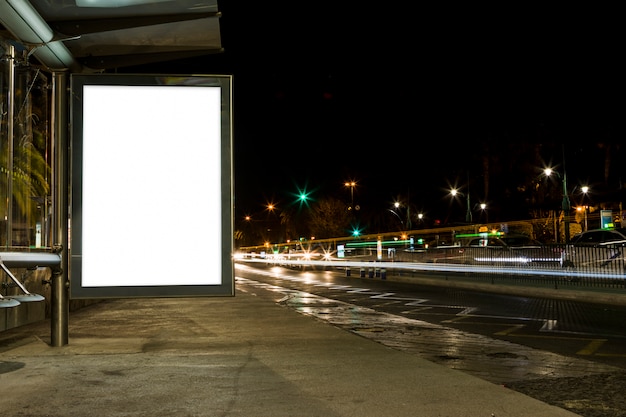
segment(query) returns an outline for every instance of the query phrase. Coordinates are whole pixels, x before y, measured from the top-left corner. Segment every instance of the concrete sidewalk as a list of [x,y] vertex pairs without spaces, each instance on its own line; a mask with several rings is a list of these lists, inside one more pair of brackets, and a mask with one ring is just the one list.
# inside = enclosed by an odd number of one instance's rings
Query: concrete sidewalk
[[235,297],[108,300],[71,313],[68,346],[50,347],[50,323],[46,321],[0,333],[0,381],[3,391],[0,401],[0,416],[244,416],[293,417],[372,416],[529,417],[563,417],[576,415],[506,388],[382,345],[300,314],[259,295],[238,291]]

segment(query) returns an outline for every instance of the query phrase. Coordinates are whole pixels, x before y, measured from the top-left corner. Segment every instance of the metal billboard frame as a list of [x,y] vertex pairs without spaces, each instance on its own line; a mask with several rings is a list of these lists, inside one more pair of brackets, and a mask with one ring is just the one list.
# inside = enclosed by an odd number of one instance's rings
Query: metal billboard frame
[[[69,253],[70,298],[77,299],[160,297],[234,296],[233,229],[232,106],[232,75],[113,74],[72,74],[70,79],[71,175]],[[125,118],[130,111],[133,117]]]

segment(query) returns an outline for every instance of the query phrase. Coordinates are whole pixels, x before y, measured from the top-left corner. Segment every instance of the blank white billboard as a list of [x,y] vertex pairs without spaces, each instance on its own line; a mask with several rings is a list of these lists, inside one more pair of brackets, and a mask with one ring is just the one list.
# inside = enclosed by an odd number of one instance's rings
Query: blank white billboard
[[108,75],[92,74],[71,76],[72,110],[72,173],[70,255],[71,298],[137,297],[219,295],[234,295],[232,250],[232,199],[231,76]]

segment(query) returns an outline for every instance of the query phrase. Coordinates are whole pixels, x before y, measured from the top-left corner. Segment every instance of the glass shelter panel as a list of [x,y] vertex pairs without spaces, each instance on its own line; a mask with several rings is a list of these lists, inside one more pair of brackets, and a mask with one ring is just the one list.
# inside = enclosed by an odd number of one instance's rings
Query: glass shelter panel
[[0,244],[5,250],[10,248],[19,249],[43,248],[50,246],[50,188],[51,180],[50,141],[49,82],[48,75],[36,67],[28,65],[27,60],[9,44],[0,40],[0,52],[2,56],[0,63]]

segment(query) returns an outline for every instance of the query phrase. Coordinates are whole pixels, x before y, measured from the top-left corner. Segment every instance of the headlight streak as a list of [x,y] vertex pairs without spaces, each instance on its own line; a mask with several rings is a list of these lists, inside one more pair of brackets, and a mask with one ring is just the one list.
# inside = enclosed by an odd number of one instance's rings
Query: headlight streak
[[[385,262],[379,261],[373,262],[337,260],[330,261],[302,260],[294,260],[288,262],[293,265],[312,266],[363,268],[384,268],[390,270],[426,271],[445,272],[470,272],[496,274],[519,274],[527,276],[531,275],[542,276],[565,277],[569,280],[576,278],[616,278],[625,279],[623,274],[603,272],[594,272],[587,270],[581,272],[569,269],[552,269],[544,268],[535,270],[528,268],[518,268],[514,266],[510,266],[504,267],[496,265],[489,265],[488,267],[480,265],[459,265],[442,262],[426,263],[398,262]],[[235,261],[239,264],[244,263],[267,263],[272,264],[271,260],[255,258],[245,258]]]

